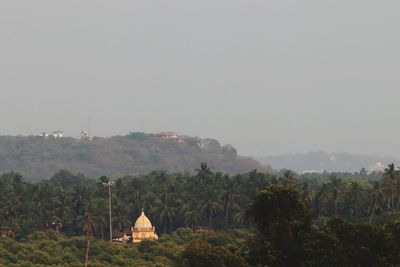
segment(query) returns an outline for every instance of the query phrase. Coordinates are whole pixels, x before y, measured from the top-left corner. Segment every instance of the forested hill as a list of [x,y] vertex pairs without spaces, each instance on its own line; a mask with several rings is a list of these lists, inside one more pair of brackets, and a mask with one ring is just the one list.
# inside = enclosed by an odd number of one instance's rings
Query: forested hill
[[332,172],[336,171],[347,172],[353,172],[358,171],[362,168],[364,168],[368,171],[382,171],[390,163],[394,163],[399,164],[400,162],[394,158],[369,155],[355,155],[347,153],[326,153],[322,151],[317,151],[304,154],[292,154],[277,156],[259,157],[259,161],[263,163],[267,163],[275,169],[282,169],[284,168],[293,170],[299,173],[306,172],[320,172],[325,171]]
[[155,135],[140,133],[132,133],[126,136],[117,136],[106,138],[95,137],[90,142],[67,137],[61,138],[34,136],[0,136],[0,172],[16,171],[22,173],[26,178],[35,180],[49,177],[59,170],[66,169],[75,173],[82,173],[93,178],[97,178],[103,175],[114,177],[128,175],[135,175],[147,173],[156,170],[172,172],[192,172],[199,167],[201,162],[207,162],[211,170],[217,170],[231,174],[241,173],[255,169],[262,171],[270,171],[271,169],[250,158],[238,156],[236,150],[230,145],[222,146],[215,140],[210,139],[200,140],[196,138],[186,137],[182,139],[166,139]]

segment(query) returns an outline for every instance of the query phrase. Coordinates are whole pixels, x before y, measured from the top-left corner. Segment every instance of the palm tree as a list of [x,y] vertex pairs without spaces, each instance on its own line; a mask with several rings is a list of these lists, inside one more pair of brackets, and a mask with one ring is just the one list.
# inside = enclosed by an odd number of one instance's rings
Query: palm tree
[[1,214],[3,218],[3,220],[6,225],[10,225],[11,223],[17,215],[17,209],[15,204],[12,199],[2,203],[6,204],[1,208]]
[[362,188],[361,190],[361,187],[360,182],[356,180],[354,180],[350,182],[350,185],[349,192],[351,196],[351,201],[352,205],[354,208],[355,212],[355,216],[358,217],[359,204],[359,200]]
[[279,179],[283,185],[288,186],[292,186],[294,185],[294,181],[296,174],[296,173],[290,170],[285,170],[283,174]]
[[124,229],[126,227],[131,224],[129,217],[129,212],[125,203],[118,198],[116,196],[112,201],[112,221],[113,227],[115,227],[120,230]]
[[108,215],[107,204],[108,206],[108,204],[106,200],[102,198],[97,198],[90,202],[89,209],[88,208],[89,213],[87,214],[94,214],[93,219],[93,226],[97,236],[104,240],[104,231],[107,226],[109,213]]
[[114,184],[113,187],[115,194],[116,195],[121,199],[124,199],[125,197],[126,189],[126,185],[124,184],[122,179],[117,179]]
[[244,228],[245,221],[247,214],[247,210],[245,208],[241,207],[238,205],[235,206],[235,212],[236,210],[234,217],[235,222],[242,228]]
[[374,214],[376,209],[377,209],[379,204],[378,204],[380,199],[381,199],[383,193],[383,189],[379,183],[377,182],[374,183],[374,188],[372,192],[370,194],[374,200],[374,203],[371,210],[370,215],[369,224],[371,224],[372,220]]
[[229,226],[229,221],[230,215],[229,213],[231,209],[235,206],[236,202],[235,203],[236,191],[236,186],[229,176],[225,175],[227,176],[224,176],[223,190],[220,194],[221,199],[223,200],[225,212],[225,227],[228,228]]
[[42,227],[46,227],[50,222],[51,219],[54,214],[54,197],[53,195],[55,191],[54,187],[53,187],[48,184],[43,184],[45,185],[41,185],[36,188],[36,192],[34,193],[36,206],[35,207],[35,213],[38,214],[39,219],[40,217]]
[[134,201],[136,201],[140,200],[143,188],[143,183],[137,178],[133,178],[133,179],[129,181],[127,188],[128,197]]
[[90,194],[87,189],[87,188],[83,186],[77,185],[72,190],[70,197],[71,208],[74,214],[73,220],[72,224],[77,232],[81,232],[82,230],[82,226],[83,226],[85,222],[87,217],[86,210],[87,206],[90,202]]
[[73,212],[70,206],[70,199],[66,191],[62,189],[63,190],[59,190],[53,200],[54,206],[54,211],[57,218],[64,224],[68,223],[72,218],[73,214]]
[[386,221],[388,220],[390,215],[389,214],[391,209],[393,216],[395,212],[395,205],[394,203],[395,199],[396,187],[398,183],[398,177],[399,171],[395,169],[394,163],[390,163],[388,167],[384,169],[384,173],[383,180],[385,191],[384,190],[385,196],[387,200],[387,217]]
[[338,205],[340,196],[344,189],[343,183],[342,179],[335,178],[337,177],[335,176],[330,176],[328,184],[332,191],[332,195],[334,203],[334,212],[336,217],[338,214]]
[[202,203],[200,208],[203,213],[207,218],[208,222],[208,226],[211,228],[212,224],[212,220],[215,215],[218,211],[223,210],[223,206],[220,201],[219,196],[214,187],[207,186],[203,194],[203,203]]
[[181,217],[182,216],[185,226],[187,227],[191,226],[190,227],[193,231],[198,224],[199,224],[200,218],[200,213],[198,205],[196,205],[196,200],[192,197],[187,197],[189,198],[182,199],[180,202],[179,209]]
[[204,185],[206,183],[207,177],[212,175],[212,173],[209,168],[206,162],[202,162],[200,166],[200,169],[195,169],[195,170],[197,173],[196,177],[199,179],[201,185]]
[[332,192],[331,192],[328,184],[323,184],[321,191],[319,192],[318,199],[318,203],[321,208],[320,209],[320,213],[319,211],[318,217],[320,217],[325,209],[326,205],[332,198]]
[[19,222],[18,218],[23,214],[23,209],[25,205],[26,193],[26,183],[22,179],[22,175],[18,173],[11,172],[2,175],[2,179],[4,183],[1,184],[2,188],[1,197],[0,196],[1,203],[4,203],[0,210],[1,218],[7,225],[14,225],[19,229]]
[[164,233],[168,232],[167,231],[167,223],[169,226],[169,232],[172,232],[173,226],[173,218],[175,215],[175,208],[173,203],[172,202],[172,196],[166,192],[160,196],[156,196],[154,200],[153,201],[153,208],[151,209],[151,213],[156,215],[157,213],[160,224],[163,225]]
[[310,204],[313,200],[315,194],[311,187],[308,179],[307,179],[301,184],[301,188],[299,193],[301,200],[307,204]]
[[83,215],[84,209],[87,204],[88,204],[89,200],[89,193],[86,187],[80,186],[78,185],[74,187],[72,192],[71,197],[72,206],[74,211],[77,216],[82,215]]

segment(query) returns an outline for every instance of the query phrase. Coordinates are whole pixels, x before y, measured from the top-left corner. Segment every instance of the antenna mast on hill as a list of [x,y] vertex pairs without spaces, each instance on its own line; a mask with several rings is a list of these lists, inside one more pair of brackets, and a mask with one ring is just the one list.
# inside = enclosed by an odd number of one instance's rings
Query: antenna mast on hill
[[88,115],[88,121],[87,130],[89,137],[91,133],[91,123],[90,112]]
[[143,120],[142,119],[141,124],[140,131],[144,133],[146,132],[145,125],[145,121]]

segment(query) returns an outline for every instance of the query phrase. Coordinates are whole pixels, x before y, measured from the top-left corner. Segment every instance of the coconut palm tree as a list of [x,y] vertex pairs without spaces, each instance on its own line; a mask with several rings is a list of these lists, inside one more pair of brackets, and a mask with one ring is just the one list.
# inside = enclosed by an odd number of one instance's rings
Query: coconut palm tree
[[296,173],[290,170],[285,170],[283,174],[279,179],[282,184],[286,186],[292,186],[294,185],[294,181],[296,174]]
[[349,189],[350,197],[350,201],[355,211],[355,216],[358,217],[359,205],[360,193],[361,195],[362,188],[359,181],[357,180],[354,180],[350,181]]
[[127,193],[130,200],[136,201],[140,200],[142,194],[143,188],[143,183],[139,179],[135,177],[136,178],[131,179],[128,184],[127,187]]
[[386,189],[386,193],[388,197],[388,213],[390,208],[394,214],[395,210],[395,203],[394,205],[396,191],[396,187],[398,183],[399,174],[399,170],[396,170],[396,169],[393,163],[390,163],[387,168],[384,169],[384,177],[383,175],[384,182]]
[[101,198],[97,198],[90,202],[90,204],[88,210],[88,215],[93,214],[94,214],[93,219],[93,226],[97,236],[104,240],[104,230],[106,229],[108,222],[108,216],[109,216],[107,207],[108,204],[106,199]]
[[240,225],[241,228],[244,228],[246,216],[247,214],[247,210],[245,208],[241,207],[238,204],[237,206],[236,204],[235,209],[234,219],[237,224]]
[[308,179],[307,179],[301,184],[301,188],[299,194],[302,201],[309,205],[313,200],[315,195],[315,193],[312,189],[311,187]]
[[129,216],[129,211],[125,202],[121,201],[119,198],[115,197],[112,201],[112,220],[113,228],[115,228],[119,230],[121,230],[129,226],[131,223]]
[[72,208],[77,216],[82,215],[83,215],[84,209],[86,205],[87,205],[89,201],[89,197],[90,193],[88,191],[86,187],[80,186],[78,185],[73,188],[71,195]]
[[328,184],[323,184],[322,188],[318,195],[317,199],[318,201],[318,205],[320,206],[320,210],[318,216],[319,218],[322,214],[324,210],[325,211],[326,210],[326,206],[332,198],[332,193],[330,189]]
[[342,179],[336,178],[336,176],[331,176],[330,178],[329,176],[329,180],[328,184],[332,192],[332,196],[334,203],[334,213],[336,217],[338,214],[338,205],[340,198],[340,197],[344,190],[344,185]]
[[380,184],[379,182],[375,182],[373,186],[374,187],[370,195],[373,199],[373,205],[371,209],[369,221],[369,224],[371,224],[372,220],[373,217],[376,209],[379,208],[379,201],[381,200],[383,193],[383,189]]
[[226,175],[225,177],[224,175],[222,186],[223,188],[220,194],[220,198],[223,200],[223,204],[225,212],[225,227],[228,228],[229,226],[230,212],[235,205],[236,204],[235,200],[237,192],[236,187],[236,185],[233,180],[232,181],[228,175]]
[[46,227],[50,222],[52,218],[54,215],[54,207],[53,209],[54,203],[54,192],[56,191],[54,187],[49,185],[50,184],[45,184],[37,187],[34,194],[35,198],[34,200],[36,204],[35,209],[35,213],[39,215],[38,216],[40,219],[42,227]]
[[219,197],[220,193],[219,195],[215,188],[215,187],[210,186],[206,186],[204,191],[202,194],[203,203],[201,204],[200,208],[205,217],[207,218],[208,222],[208,226],[211,227],[212,225],[212,221],[217,212],[223,210],[223,206]]
[[156,196],[153,201],[153,206],[151,210],[151,213],[157,216],[158,216],[158,220],[163,227],[165,234],[167,231],[167,223],[169,226],[169,232],[172,232],[173,228],[173,219],[175,215],[175,206],[172,200],[172,196],[170,193],[166,192],[159,196]]
[[200,213],[199,208],[197,204],[197,202],[194,198],[190,196],[187,196],[182,199],[179,200],[179,213],[183,220],[184,226],[189,227],[190,227],[193,231],[198,224],[199,224],[200,218]]
[[212,173],[209,168],[206,162],[202,162],[199,169],[195,169],[195,170],[197,173],[196,177],[199,179],[201,185],[205,185],[206,182],[208,177],[212,175]]
[[73,211],[71,208],[70,204],[71,200],[68,194],[65,190],[61,189],[61,191],[60,189],[54,198],[53,197],[54,208],[54,212],[59,221],[60,221],[64,224],[66,224],[72,220],[73,215]]

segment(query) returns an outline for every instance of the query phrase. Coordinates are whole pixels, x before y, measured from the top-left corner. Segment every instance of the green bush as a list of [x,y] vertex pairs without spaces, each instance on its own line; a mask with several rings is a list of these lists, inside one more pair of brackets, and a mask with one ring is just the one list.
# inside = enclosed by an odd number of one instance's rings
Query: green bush
[[78,259],[71,253],[66,253],[64,252],[63,254],[62,261],[67,264],[68,264],[78,261]]
[[200,240],[193,240],[190,244],[186,246],[182,254],[183,262],[183,266],[194,267],[207,267],[211,266],[216,267],[246,267],[249,265],[238,254],[233,253],[221,246],[211,245]]
[[50,238],[48,234],[44,232],[40,232],[39,231],[35,232],[27,236],[27,241],[35,241],[50,240]]
[[17,259],[14,254],[11,253],[3,247],[0,247],[0,262],[1,262],[5,264],[10,262],[13,263],[17,262]]
[[37,264],[48,265],[52,265],[53,262],[52,261],[51,257],[47,254],[39,250],[35,250],[30,256],[29,254],[28,260],[33,263]]

